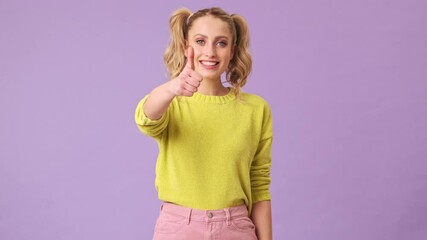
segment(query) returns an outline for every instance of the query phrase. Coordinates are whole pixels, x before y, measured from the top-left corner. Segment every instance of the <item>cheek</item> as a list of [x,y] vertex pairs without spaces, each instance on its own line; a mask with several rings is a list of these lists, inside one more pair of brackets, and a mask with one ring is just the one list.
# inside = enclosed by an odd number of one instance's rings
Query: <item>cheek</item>
[[195,50],[194,53],[194,57],[195,61],[199,61],[198,60],[202,55],[202,53],[198,51]]
[[196,45],[193,45],[192,47],[194,51],[194,58],[197,58],[202,55],[203,51],[203,50],[200,46]]
[[225,48],[227,49],[223,49],[223,56],[227,58],[231,58],[232,54],[232,50],[229,48]]
[[228,50],[227,50],[223,52],[221,56],[223,60],[227,61],[226,64],[228,64],[228,63],[231,59],[232,56],[230,51]]

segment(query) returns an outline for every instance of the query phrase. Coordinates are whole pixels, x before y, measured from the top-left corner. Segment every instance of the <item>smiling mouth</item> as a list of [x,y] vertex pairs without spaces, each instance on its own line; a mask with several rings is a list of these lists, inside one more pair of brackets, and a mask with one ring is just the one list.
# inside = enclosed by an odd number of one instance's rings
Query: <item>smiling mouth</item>
[[200,61],[201,64],[207,66],[215,66],[219,64],[219,62],[215,61],[202,61],[204,60]]

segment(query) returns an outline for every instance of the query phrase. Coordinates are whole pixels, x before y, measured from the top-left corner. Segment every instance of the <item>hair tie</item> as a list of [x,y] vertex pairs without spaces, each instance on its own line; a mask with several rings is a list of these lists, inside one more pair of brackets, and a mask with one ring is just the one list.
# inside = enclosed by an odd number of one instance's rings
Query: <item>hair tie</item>
[[195,13],[191,13],[188,17],[186,21],[187,27],[189,24],[190,19],[194,14]]

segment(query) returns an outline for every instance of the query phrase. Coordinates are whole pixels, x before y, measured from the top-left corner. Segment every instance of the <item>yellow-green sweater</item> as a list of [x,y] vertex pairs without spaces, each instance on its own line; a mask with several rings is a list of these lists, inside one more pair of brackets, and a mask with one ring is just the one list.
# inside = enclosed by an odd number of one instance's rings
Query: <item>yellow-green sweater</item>
[[167,110],[159,120],[152,120],[145,116],[142,107],[148,95],[138,103],[135,114],[135,120],[140,131],[156,140],[158,144],[159,150],[156,166],[156,177],[155,184],[160,200],[196,209],[211,210],[225,208],[245,204],[251,213],[253,203],[264,200],[270,200],[270,193],[269,188],[271,180],[270,176],[272,137],[272,118],[270,108],[267,102],[259,96],[242,92],[238,98],[231,90],[226,96],[209,96],[196,93],[191,97],[178,97],[174,98]]

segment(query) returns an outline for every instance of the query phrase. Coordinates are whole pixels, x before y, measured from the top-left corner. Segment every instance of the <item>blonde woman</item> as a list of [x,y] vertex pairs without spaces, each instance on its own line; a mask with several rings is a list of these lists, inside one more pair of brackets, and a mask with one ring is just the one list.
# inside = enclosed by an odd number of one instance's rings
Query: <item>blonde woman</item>
[[[249,35],[246,21],[242,16],[235,14],[230,15],[220,8],[203,9],[193,13],[188,9],[182,8],[175,11],[170,18],[171,41],[163,56],[171,80],[157,87],[142,99],[137,106],[135,120],[140,131],[156,140],[160,149],[156,166],[156,179],[155,183],[159,199],[163,202],[154,232],[154,240],[196,240],[200,239],[243,240],[272,240],[271,200],[269,191],[270,181],[272,134],[272,118],[268,103],[259,96],[242,92],[252,66],[252,60],[249,51]],[[220,80],[223,75],[226,81]]]

